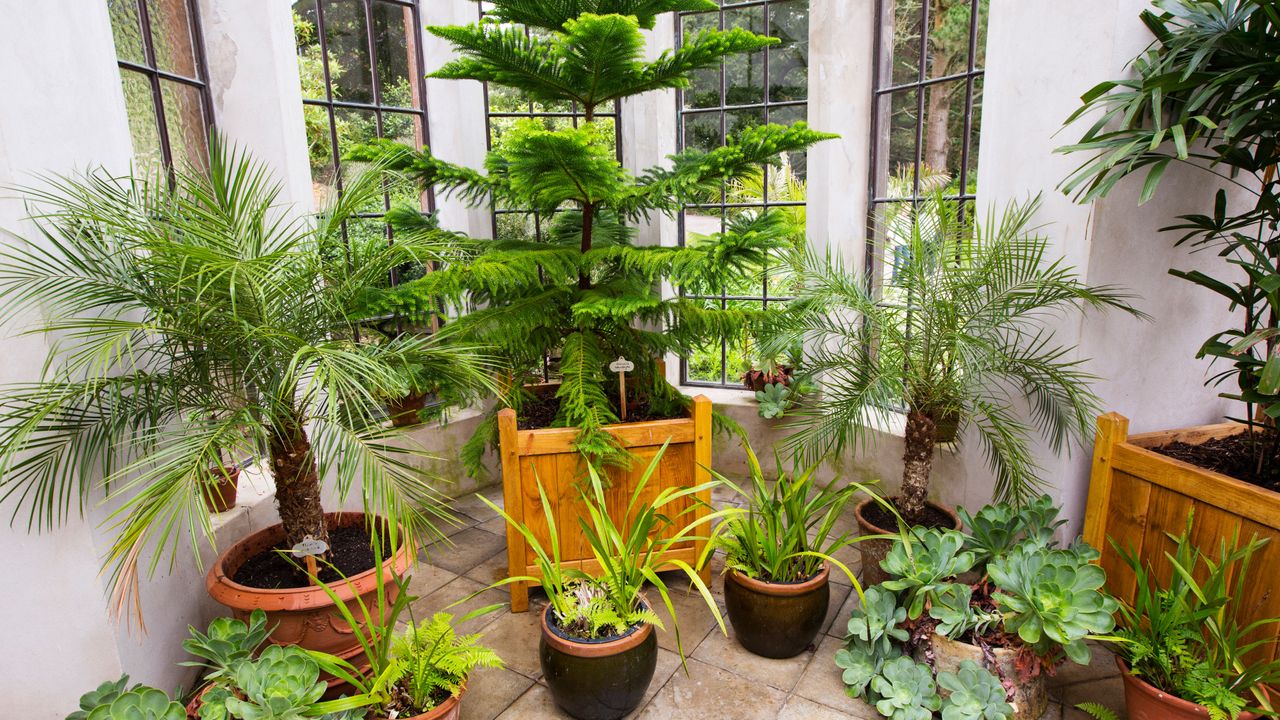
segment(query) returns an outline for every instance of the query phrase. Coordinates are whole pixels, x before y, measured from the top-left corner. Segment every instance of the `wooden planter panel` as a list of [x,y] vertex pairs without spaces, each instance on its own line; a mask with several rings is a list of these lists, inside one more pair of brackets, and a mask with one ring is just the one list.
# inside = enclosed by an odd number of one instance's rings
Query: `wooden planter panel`
[[[1168,535],[1180,535],[1185,529],[1188,514],[1194,512],[1192,540],[1213,558],[1222,540],[1246,542],[1255,535],[1271,540],[1252,560],[1250,585],[1241,606],[1245,622],[1280,616],[1280,494],[1149,450],[1177,440],[1193,443],[1244,432],[1246,428],[1234,423],[1128,436],[1128,419],[1113,413],[1099,417],[1085,527],[1084,539],[1101,552],[1100,564],[1106,572],[1108,591],[1127,602],[1132,602],[1136,578],[1107,538],[1136,553],[1144,563],[1150,563],[1163,583],[1172,571],[1166,555],[1176,547]],[[1270,638],[1280,637],[1280,627],[1273,625],[1264,630]],[[1273,642],[1267,657],[1278,657],[1277,646]]]
[[[498,416],[505,505],[513,519],[526,525],[548,550],[550,533],[539,494],[539,483],[551,506],[564,564],[592,571],[598,569],[578,519],[589,517],[578,491],[586,474],[585,462],[572,444],[578,430],[571,428],[518,430],[515,412],[506,408]],[[643,501],[653,501],[664,489],[696,486],[710,481],[711,443],[711,401],[703,395],[694,399],[691,418],[622,424],[605,428],[637,457],[631,469],[609,468],[606,500],[611,516],[617,520],[625,515],[631,495],[649,464],[667,442],[667,450],[640,496]],[[520,533],[507,529],[509,576],[539,576],[535,554]],[[689,497],[664,505],[663,513],[673,517],[692,508],[694,513],[680,515],[680,526],[710,512],[710,491],[699,493],[700,504]],[[662,560],[680,560],[695,565],[706,541],[691,540],[674,544]],[[528,610],[528,583],[511,583],[512,611],[521,612]],[[665,538],[674,537],[677,527],[664,528]]]

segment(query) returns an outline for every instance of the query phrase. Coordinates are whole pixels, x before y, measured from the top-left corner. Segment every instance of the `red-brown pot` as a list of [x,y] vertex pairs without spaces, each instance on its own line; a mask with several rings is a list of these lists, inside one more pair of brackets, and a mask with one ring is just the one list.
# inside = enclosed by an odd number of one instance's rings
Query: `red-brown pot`
[[[863,586],[876,585],[890,578],[879,565],[893,546],[893,539],[873,539],[859,541],[857,545],[861,554],[861,579]],[[876,499],[867,499],[855,506],[855,513],[862,535],[897,535],[899,528],[886,529],[869,522],[865,516],[865,511]],[[954,510],[926,500],[928,506],[946,515],[951,520],[951,529],[959,529],[962,525]]]
[[216,514],[226,512],[232,509],[236,505],[238,481],[240,471],[239,467],[230,467],[225,470],[212,466],[209,470],[210,476],[210,486],[204,490],[204,498],[209,511]]
[[[1131,673],[1123,660],[1117,655],[1116,662],[1122,673],[1127,716],[1131,720],[1207,720],[1210,716],[1206,708],[1198,704],[1181,699],[1160,690]],[[1244,712],[1239,715],[1239,720],[1261,720],[1262,716],[1248,712]]]
[[[267,615],[269,626],[274,628],[268,642],[280,645],[296,644],[304,648],[333,654],[361,666],[361,647],[354,637],[352,628],[342,618],[334,604],[323,590],[315,586],[281,589],[259,589],[238,584],[231,579],[242,564],[250,558],[281,543],[285,537],[283,525],[276,524],[240,540],[225,551],[210,569],[206,577],[206,587],[212,598],[231,609],[235,617],[246,620],[254,609],[262,609]],[[379,574],[388,580],[403,574],[413,563],[412,551],[407,545],[400,548],[378,568],[373,568],[342,581],[332,583],[328,586],[342,601],[350,603],[358,594],[371,610],[376,607],[376,596]],[[326,513],[326,523],[330,529],[355,525],[366,526],[365,514],[358,512]],[[399,595],[395,584],[389,582],[385,585],[388,605]]]
[[426,403],[427,395],[423,393],[413,393],[403,398],[388,403],[388,412],[393,427],[407,427],[416,425],[420,423],[420,414]]
[[411,716],[403,716],[398,720],[460,720],[460,706],[461,700],[467,689],[465,682],[458,694],[447,699],[442,703],[428,712]]

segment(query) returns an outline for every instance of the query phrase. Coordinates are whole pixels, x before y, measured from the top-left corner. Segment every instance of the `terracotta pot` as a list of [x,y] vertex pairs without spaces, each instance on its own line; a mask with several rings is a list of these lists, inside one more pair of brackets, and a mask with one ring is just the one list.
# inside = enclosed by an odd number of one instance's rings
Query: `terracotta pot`
[[[881,567],[881,563],[892,547],[894,541],[890,539],[861,540],[857,545],[861,554],[861,578],[863,586],[876,585],[890,578]],[[865,516],[866,509],[876,500],[868,499],[858,504],[854,510],[862,535],[897,535],[898,528],[882,528],[868,521]],[[951,529],[958,529],[962,526],[959,518],[952,509],[927,500],[927,506],[946,515],[951,520]]]
[[204,489],[204,496],[206,505],[210,512],[216,514],[226,512],[232,509],[236,505],[238,481],[240,471],[238,467],[227,468],[225,472],[219,468],[213,467],[209,469],[210,477],[209,481],[210,485]]
[[586,641],[570,638],[554,627],[548,618],[553,609],[549,604],[543,613],[541,622],[540,661],[543,674],[556,705],[570,715],[581,720],[614,720],[624,717],[639,705],[654,675],[657,661],[657,640],[652,625],[640,624],[621,637],[603,641]]
[[960,413],[951,413],[939,416],[935,420],[935,442],[938,444],[945,444],[955,442],[958,435],[960,420]]
[[[1017,652],[1006,648],[993,648],[994,667],[990,666],[986,660],[982,649],[974,645],[950,639],[935,633],[931,637],[930,642],[934,671],[957,673],[963,660],[971,660],[993,672],[1008,686],[1011,682],[1013,694],[1009,701],[1015,710],[1011,720],[1039,720],[1049,706],[1045,675],[1041,674],[1028,679],[1020,678],[1017,669]],[[925,662],[925,653],[922,647],[916,651],[917,662]],[[940,688],[939,693],[950,694]]]
[[[1128,667],[1118,655],[1115,660],[1122,674],[1127,715],[1130,720],[1206,720],[1211,716],[1206,708],[1198,704],[1184,700],[1162,691],[1129,672]],[[1244,712],[1239,715],[1239,720],[1259,720],[1262,716],[1252,713]]]
[[388,413],[393,427],[409,427],[420,423],[420,412],[425,406],[427,397],[426,393],[414,393],[398,400],[388,402]]
[[459,693],[449,698],[433,709],[425,713],[409,716],[401,716],[398,720],[460,720],[460,706],[461,700],[467,689],[465,682]]
[[829,605],[829,565],[824,564],[822,570],[810,579],[796,583],[773,583],[756,580],[731,569],[725,576],[725,599],[728,616],[738,642],[750,652],[764,657],[780,659],[794,657],[807,649],[821,630]]
[[[269,627],[275,627],[268,641],[281,645],[297,644],[304,648],[337,655],[359,666],[362,661],[360,644],[354,639],[353,630],[341,617],[334,604],[322,589],[313,586],[281,589],[259,589],[238,584],[231,579],[244,562],[284,541],[285,533],[282,524],[276,524],[240,540],[225,551],[209,570],[206,579],[207,590],[215,600],[231,609],[235,617],[245,620],[255,608],[266,611]],[[413,563],[413,554],[407,546],[401,548],[380,565],[329,586],[339,598],[349,604],[358,594],[371,609],[376,606],[376,595],[379,575],[389,580],[404,573]],[[364,512],[326,513],[326,523],[330,529],[349,526],[366,526]],[[399,593],[394,583],[386,583],[386,593],[389,605]]]

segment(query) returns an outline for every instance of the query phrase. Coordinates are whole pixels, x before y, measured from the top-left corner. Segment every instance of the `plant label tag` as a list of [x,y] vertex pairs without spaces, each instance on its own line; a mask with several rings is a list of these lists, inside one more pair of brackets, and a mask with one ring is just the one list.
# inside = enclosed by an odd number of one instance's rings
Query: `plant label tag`
[[294,555],[303,557],[312,556],[320,556],[327,552],[329,548],[328,544],[323,541],[308,536],[301,541],[293,546],[291,550]]
[[628,372],[634,371],[635,367],[634,362],[628,360],[624,357],[620,357],[610,364],[609,367],[610,371],[617,373]]

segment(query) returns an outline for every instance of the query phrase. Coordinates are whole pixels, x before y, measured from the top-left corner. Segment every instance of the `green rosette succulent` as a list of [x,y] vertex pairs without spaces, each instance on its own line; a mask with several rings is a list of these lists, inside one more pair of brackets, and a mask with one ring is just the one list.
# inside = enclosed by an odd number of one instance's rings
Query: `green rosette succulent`
[[963,660],[956,673],[940,672],[937,676],[937,685],[950,692],[942,707],[942,720],[1006,720],[1013,715],[1014,709],[1007,701],[1005,688],[997,677],[971,660]]
[[1059,510],[1049,495],[1043,495],[1034,501],[1020,508],[1004,503],[985,506],[972,516],[963,508],[958,508],[957,512],[969,532],[964,548],[975,552],[978,566],[985,565],[989,560],[1007,553],[1020,543],[1031,542],[1047,547],[1052,544],[1055,531],[1067,521],[1058,519]]
[[164,692],[150,687],[139,686],[114,696],[109,703],[99,705],[89,710],[85,716],[86,720],[186,720],[186,712],[181,704],[170,699]]
[[1114,614],[1118,608],[1118,602],[1102,590],[1106,575],[1101,568],[1089,562],[1097,553],[1085,545],[1069,549],[1049,549],[1021,546],[988,564],[987,573],[998,589],[992,596],[1004,618],[1004,630],[1014,633],[1042,658],[1054,658],[1059,646],[1069,659],[1079,664],[1089,664],[1091,654],[1085,639],[1089,636],[1109,633],[1114,627]]
[[908,632],[898,626],[906,620],[906,609],[898,606],[895,595],[879,586],[872,586],[865,591],[863,603],[852,611],[847,625],[849,638],[856,639],[878,652],[887,652],[894,642],[906,642],[909,638]]
[[937,692],[937,686],[929,668],[905,656],[886,662],[881,671],[871,682],[871,689],[879,698],[875,703],[876,710],[892,720],[932,720],[934,713],[941,709],[942,701]]
[[894,544],[880,565],[892,578],[880,584],[887,590],[904,593],[908,617],[918,619],[923,613],[927,599],[953,578],[972,569],[976,562],[976,553],[964,549],[967,536],[957,531],[915,527],[905,537]]
[[65,720],[86,720],[90,711],[100,706],[109,705],[114,699],[127,691],[128,674],[121,676],[118,680],[104,682],[95,689],[83,694],[79,700],[79,709],[67,715]]
[[243,693],[244,699],[232,696],[225,698],[225,707],[230,716],[242,720],[301,720],[314,712],[312,706],[320,700],[326,689],[326,683],[319,681],[320,667],[305,651],[293,646],[286,647],[273,645],[262,652],[256,661],[238,663],[232,674],[235,686]]
[[185,662],[181,665],[209,668],[206,680],[215,681],[231,673],[233,666],[244,660],[252,659],[254,653],[268,638],[267,617],[264,611],[257,609],[251,614],[248,622],[229,617],[218,617],[211,622],[205,634],[189,626],[190,637],[182,642],[182,647],[189,653],[203,660],[203,662]]

